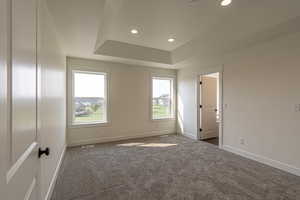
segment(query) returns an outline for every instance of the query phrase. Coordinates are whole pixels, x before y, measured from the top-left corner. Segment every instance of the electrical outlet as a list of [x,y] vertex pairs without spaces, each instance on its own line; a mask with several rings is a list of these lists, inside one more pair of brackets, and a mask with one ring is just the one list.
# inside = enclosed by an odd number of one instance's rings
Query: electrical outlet
[[245,141],[242,137],[240,140],[240,144],[243,145],[245,144]]
[[295,112],[300,112],[300,104],[296,104],[295,107]]

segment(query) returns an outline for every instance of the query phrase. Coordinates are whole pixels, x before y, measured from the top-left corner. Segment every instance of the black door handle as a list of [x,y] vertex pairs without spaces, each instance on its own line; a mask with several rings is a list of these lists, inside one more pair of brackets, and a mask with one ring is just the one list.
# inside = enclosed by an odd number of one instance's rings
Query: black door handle
[[40,147],[39,149],[38,154],[39,159],[44,153],[47,157],[50,153],[50,150],[48,146],[47,149],[46,147],[43,151]]

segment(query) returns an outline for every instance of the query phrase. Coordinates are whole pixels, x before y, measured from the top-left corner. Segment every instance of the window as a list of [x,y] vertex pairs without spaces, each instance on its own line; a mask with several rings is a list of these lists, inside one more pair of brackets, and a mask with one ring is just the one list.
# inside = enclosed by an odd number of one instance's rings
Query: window
[[73,71],[73,106],[72,113],[73,111],[72,117],[73,115],[72,123],[73,125],[84,124],[88,124],[107,123],[107,77],[106,73],[92,72],[87,72]]
[[155,77],[153,77],[152,80],[152,119],[167,119],[174,118],[174,112],[173,91],[173,78]]

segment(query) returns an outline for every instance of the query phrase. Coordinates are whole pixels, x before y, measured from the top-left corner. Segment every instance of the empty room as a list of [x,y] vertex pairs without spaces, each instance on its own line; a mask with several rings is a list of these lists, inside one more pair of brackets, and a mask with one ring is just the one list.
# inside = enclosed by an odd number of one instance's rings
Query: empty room
[[300,200],[300,0],[0,0],[0,200]]

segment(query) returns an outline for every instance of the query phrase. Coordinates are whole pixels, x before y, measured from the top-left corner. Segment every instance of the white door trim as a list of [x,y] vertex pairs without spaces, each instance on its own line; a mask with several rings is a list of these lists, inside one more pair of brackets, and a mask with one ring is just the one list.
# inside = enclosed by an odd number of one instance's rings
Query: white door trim
[[[62,163],[65,156],[66,150],[66,146],[64,146],[56,168],[52,177],[48,190],[44,199],[45,200],[50,200],[52,196],[53,191],[55,186],[56,181],[59,174],[59,170],[61,169]],[[42,197],[41,198],[42,200]]]
[[197,136],[198,140],[200,140],[200,136],[199,131],[201,127],[200,120],[201,115],[200,104],[201,101],[200,96],[200,87],[201,87],[200,83],[201,79],[200,77],[204,75],[207,75],[213,73],[219,73],[219,109],[220,114],[219,131],[219,148],[223,149],[223,120],[224,122],[223,117],[224,117],[223,112],[223,65],[220,69],[216,69],[197,74],[196,82],[196,86],[197,108]]

